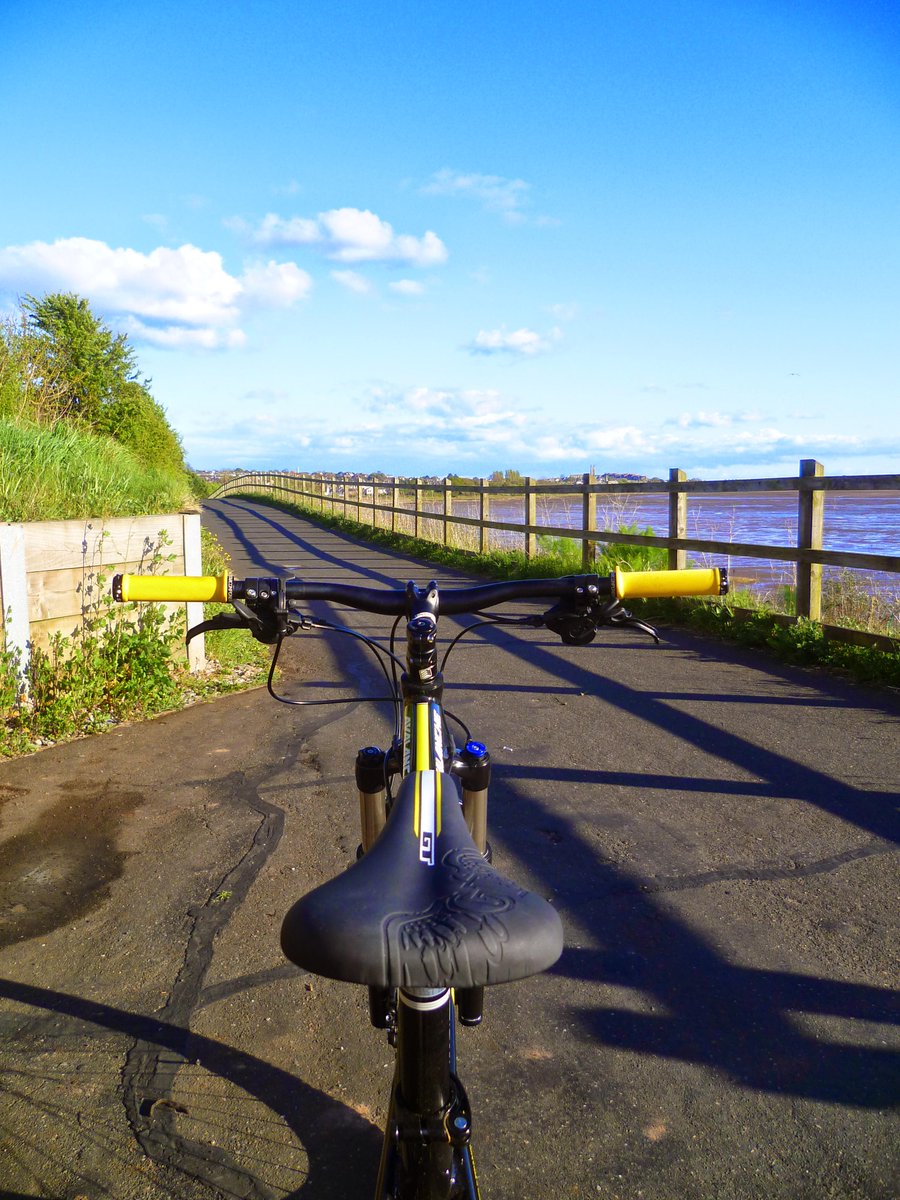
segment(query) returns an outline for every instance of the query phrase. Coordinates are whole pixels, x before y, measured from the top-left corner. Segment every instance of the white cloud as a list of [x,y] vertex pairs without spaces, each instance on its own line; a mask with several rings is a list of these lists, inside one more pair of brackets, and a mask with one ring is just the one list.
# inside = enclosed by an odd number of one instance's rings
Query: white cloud
[[408,296],[418,296],[424,294],[425,290],[425,285],[418,281],[406,279],[391,282],[388,286],[391,290],[398,294]]
[[293,263],[250,263],[239,277],[227,272],[220,254],[188,244],[175,248],[160,247],[146,253],[127,248],[114,248],[95,240],[79,237],[0,248],[0,289],[15,292],[72,291],[84,296],[106,314],[121,321],[133,336],[160,346],[212,348],[240,346],[246,339],[238,324],[243,313],[261,307],[289,307],[305,296],[313,285],[310,276]]
[[719,428],[731,426],[736,418],[731,414],[716,412],[708,412],[701,410],[695,413],[684,412],[678,417],[677,424],[684,429],[702,427],[708,427]]
[[352,270],[335,270],[330,273],[332,278],[342,286],[357,294],[370,294],[373,290],[373,286],[370,280]]
[[238,231],[249,232],[253,241],[265,245],[303,245],[316,243],[321,240],[321,230],[318,222],[313,219],[298,217],[284,219],[273,213],[268,213],[255,231],[250,230],[249,226],[238,217],[229,222],[230,226]]
[[319,213],[316,218],[299,217],[283,218],[273,213],[267,214],[256,229],[252,230],[239,218],[229,220],[229,227],[249,235],[255,243],[268,246],[316,246],[333,260],[348,263],[371,261],[399,262],[418,267],[434,266],[445,262],[448,256],[446,246],[434,232],[428,231],[420,237],[396,233],[391,225],[369,210],[346,207]]
[[[351,410],[303,420],[302,436],[290,433],[291,397],[281,398],[264,413],[257,407],[230,427],[192,412],[193,432],[185,431],[190,454],[199,465],[285,465],[311,470],[384,470],[397,473],[442,474],[450,468],[480,475],[509,465],[532,474],[583,471],[593,462],[598,470],[631,471],[663,476],[671,465],[708,478],[738,474],[796,474],[797,459],[817,455],[829,464],[863,462],[868,458],[900,453],[898,438],[875,444],[874,440],[833,433],[797,435],[771,425],[738,430],[722,425],[685,430],[673,423],[663,430],[658,424],[561,422],[556,415],[525,408],[519,398],[490,389],[444,388],[423,385],[403,388],[377,387],[358,397]],[[273,445],[277,445],[278,464],[272,462]]]
[[176,249],[158,248],[147,254],[124,248],[113,248],[100,241],[75,237],[50,243],[40,242],[0,249],[0,284],[35,291],[54,289],[74,291],[87,296],[104,309],[190,324],[224,324],[236,318],[240,283],[225,271],[219,254],[188,245]]
[[136,341],[142,341],[166,349],[200,349],[207,350],[224,349],[239,349],[246,345],[247,339],[242,329],[218,330],[210,327],[162,326],[148,325],[136,317],[130,316],[124,319],[124,331]]
[[264,307],[288,307],[307,295],[312,287],[312,280],[309,274],[293,263],[277,263],[270,260],[266,264],[247,265],[240,279],[242,297]]
[[506,354],[516,357],[533,357],[550,351],[563,339],[562,331],[556,327],[546,335],[542,335],[525,327],[508,333],[505,328],[491,331],[481,330],[467,347],[471,354],[486,355]]
[[[669,420],[665,424],[676,424],[683,429],[698,429],[709,428],[728,429],[737,425],[758,424],[762,419],[762,415],[759,411],[748,410],[732,413],[716,411],[700,410],[696,412],[683,412],[675,419]],[[649,388],[643,388],[642,391],[649,391]],[[661,392],[665,389],[654,389]]]
[[521,179],[508,179],[500,176],[458,172],[445,168],[435,173],[429,182],[421,188],[422,194],[469,197],[478,200],[487,211],[499,213],[509,223],[521,223],[526,219],[521,210],[528,200],[530,185]]

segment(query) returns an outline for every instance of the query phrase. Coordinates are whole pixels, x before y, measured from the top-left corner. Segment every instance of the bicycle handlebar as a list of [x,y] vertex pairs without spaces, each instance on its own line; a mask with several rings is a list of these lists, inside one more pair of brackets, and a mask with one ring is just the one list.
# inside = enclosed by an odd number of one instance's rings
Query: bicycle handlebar
[[[632,598],[723,595],[728,591],[727,571],[717,568],[630,572],[616,568],[609,576],[573,575],[558,578],[519,580],[440,591],[439,612],[448,615],[472,613],[504,602],[525,599],[573,597],[587,593],[605,599],[626,600]],[[113,597],[120,601],[195,602],[253,599],[246,590],[260,584],[276,587],[279,580],[239,580],[224,573],[218,576],[168,576],[119,574],[113,578]],[[406,589],[376,588],[288,579],[283,582],[287,601],[322,600],[343,604],[356,609],[389,615],[401,615],[407,611],[409,597]]]

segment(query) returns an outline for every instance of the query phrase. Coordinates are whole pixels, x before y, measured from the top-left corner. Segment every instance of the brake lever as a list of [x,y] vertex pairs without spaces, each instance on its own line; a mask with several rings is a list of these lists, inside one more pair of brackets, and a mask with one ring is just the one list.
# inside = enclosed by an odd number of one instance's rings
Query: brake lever
[[599,606],[595,602],[582,605],[572,605],[564,601],[541,616],[541,623],[559,635],[563,642],[570,645],[588,645],[602,626],[625,627],[633,628],[650,636],[659,645],[660,639],[654,627],[634,616],[615,599]]
[[254,610],[239,600],[233,600],[232,605],[236,612],[222,612],[192,627],[186,635],[186,645],[199,634],[217,630],[240,629],[249,630],[254,638],[266,644],[273,644],[282,638],[290,635],[300,629],[314,628],[313,624],[302,614],[294,610],[285,610],[276,613],[265,610],[261,613]]
[[617,606],[618,611],[611,611],[604,623],[612,626],[633,628],[652,637],[656,644],[660,644],[660,638],[656,629],[648,623],[636,617],[620,606]]
[[197,635],[211,631],[246,627],[246,623],[243,618],[236,614],[223,612],[192,627],[188,630],[185,640],[187,645]]

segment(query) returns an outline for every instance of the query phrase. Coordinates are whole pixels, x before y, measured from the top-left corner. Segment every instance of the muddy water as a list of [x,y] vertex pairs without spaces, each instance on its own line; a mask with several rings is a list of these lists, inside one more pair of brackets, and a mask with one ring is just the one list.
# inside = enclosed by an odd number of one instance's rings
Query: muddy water
[[[144,801],[142,793],[92,785],[71,785],[52,808],[44,811],[29,826],[0,843],[0,947],[48,933],[99,906],[108,897],[110,885],[121,875],[127,855],[115,848],[122,822]],[[27,796],[26,788],[2,788],[0,804]]]

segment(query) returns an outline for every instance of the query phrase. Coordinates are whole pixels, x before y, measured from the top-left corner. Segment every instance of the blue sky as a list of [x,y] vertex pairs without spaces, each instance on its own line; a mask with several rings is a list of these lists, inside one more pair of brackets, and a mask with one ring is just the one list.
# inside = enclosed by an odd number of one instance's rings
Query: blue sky
[[135,342],[141,366],[197,468],[244,466],[480,474],[505,466],[540,475],[607,469],[662,474],[672,465],[706,477],[794,474],[800,457],[818,457],[831,473],[890,473],[900,464],[900,138],[900,27],[892,3],[773,0],[492,0],[492,4],[155,0],[147,3],[30,1],[0,14],[0,115],[4,146],[0,200],[0,305],[49,290],[75,290]]

